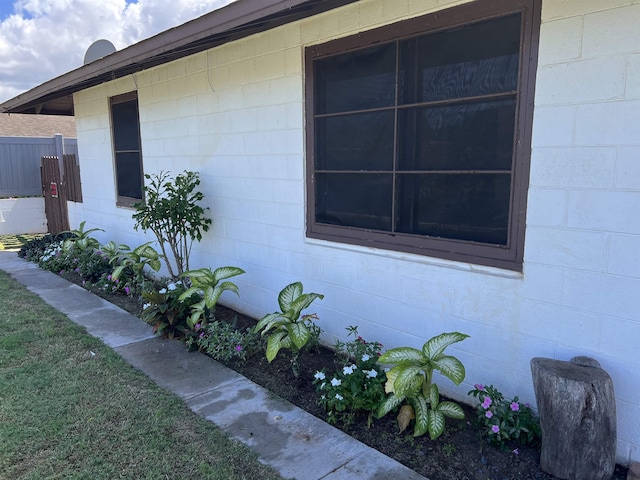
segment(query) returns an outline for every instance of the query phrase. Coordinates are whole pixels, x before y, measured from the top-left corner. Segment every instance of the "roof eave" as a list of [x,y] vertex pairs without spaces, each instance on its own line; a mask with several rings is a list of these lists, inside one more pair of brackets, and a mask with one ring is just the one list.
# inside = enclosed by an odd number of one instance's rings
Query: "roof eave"
[[170,29],[55,78],[0,104],[0,112],[9,113],[56,114],[73,115],[72,93],[109,81],[232,41],[349,4],[359,0],[238,0],[233,3],[176,27]]

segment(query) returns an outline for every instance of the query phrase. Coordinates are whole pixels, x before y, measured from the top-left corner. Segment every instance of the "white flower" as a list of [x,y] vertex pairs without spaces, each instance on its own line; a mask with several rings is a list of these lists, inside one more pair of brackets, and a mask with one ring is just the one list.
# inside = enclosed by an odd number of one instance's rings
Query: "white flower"
[[343,374],[345,375],[349,375],[353,373],[353,371],[356,367],[353,365],[349,366],[347,366],[343,367]]
[[176,284],[174,283],[170,283],[167,285],[167,289],[170,291],[172,291],[176,289]]
[[336,394],[335,398],[340,401],[342,401],[344,399],[340,394]]
[[325,394],[324,396],[323,394],[321,397],[322,400],[325,400],[326,398]]
[[182,281],[179,280],[175,282],[176,287],[178,285],[182,285]]
[[326,384],[326,382],[324,382],[320,385],[320,389],[324,389],[324,388]]
[[167,293],[167,289],[166,288],[162,288],[158,293],[163,294]]
[[373,378],[377,377],[378,373],[376,370],[372,369],[371,370],[367,372],[367,377],[372,378]]
[[340,386],[341,384],[341,380],[337,379],[338,378],[334,378],[331,380],[331,384],[333,387]]
[[145,303],[143,306],[143,310],[145,310],[150,307],[151,307],[151,304],[149,303]]
[[368,361],[371,357],[367,354],[364,354],[362,357],[362,361],[364,362]]
[[314,374],[314,378],[318,380],[324,380],[325,378],[325,374],[323,372],[319,371],[318,371]]

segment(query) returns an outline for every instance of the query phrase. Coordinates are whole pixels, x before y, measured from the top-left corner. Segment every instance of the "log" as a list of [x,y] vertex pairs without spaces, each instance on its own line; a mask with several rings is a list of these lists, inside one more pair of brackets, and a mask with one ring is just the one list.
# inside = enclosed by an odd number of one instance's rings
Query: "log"
[[609,375],[600,366],[598,362],[588,357],[576,357],[569,362],[542,358],[532,358],[531,366],[534,388],[540,420],[542,437],[540,466],[542,470],[561,479],[578,480],[607,480],[612,477],[615,466],[616,440],[616,410],[613,383]]

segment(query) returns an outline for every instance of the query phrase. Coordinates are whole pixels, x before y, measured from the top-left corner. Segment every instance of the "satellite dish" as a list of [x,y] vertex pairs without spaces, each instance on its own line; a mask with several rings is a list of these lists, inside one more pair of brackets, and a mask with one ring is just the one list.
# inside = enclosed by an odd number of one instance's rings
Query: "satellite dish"
[[109,41],[105,39],[99,39],[91,44],[87,50],[84,57],[84,65],[85,65],[115,52],[116,50],[115,46]]

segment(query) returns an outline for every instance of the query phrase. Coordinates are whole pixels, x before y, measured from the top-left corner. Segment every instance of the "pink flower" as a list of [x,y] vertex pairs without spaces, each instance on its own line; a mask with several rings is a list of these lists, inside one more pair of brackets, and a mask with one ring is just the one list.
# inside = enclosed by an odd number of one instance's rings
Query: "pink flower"
[[498,433],[500,430],[499,426],[497,425],[493,425],[491,428],[491,429],[493,432],[494,433]]
[[510,405],[511,410],[514,411],[518,411],[520,407],[518,402],[512,402]]
[[235,348],[236,351],[240,351],[242,350],[242,346],[240,345],[236,345]]
[[492,418],[493,416],[493,412],[490,410],[488,410],[485,412],[485,416],[488,418]]
[[481,405],[482,405],[483,408],[488,409],[489,407],[492,403],[492,399],[489,397],[485,397],[485,398]]
[[480,384],[475,384],[474,387],[475,388],[480,391],[484,391],[484,385]]
[[128,296],[130,293],[130,289],[127,285],[125,288],[125,292]]

